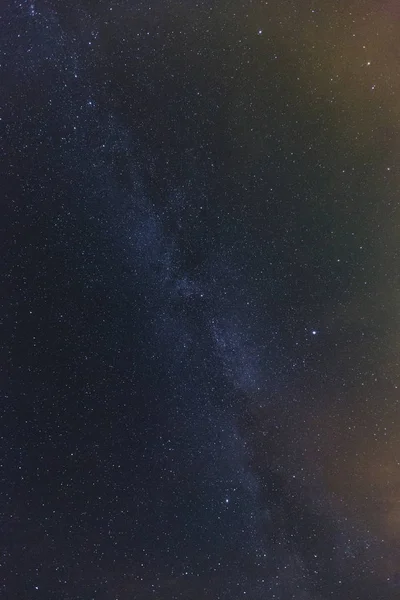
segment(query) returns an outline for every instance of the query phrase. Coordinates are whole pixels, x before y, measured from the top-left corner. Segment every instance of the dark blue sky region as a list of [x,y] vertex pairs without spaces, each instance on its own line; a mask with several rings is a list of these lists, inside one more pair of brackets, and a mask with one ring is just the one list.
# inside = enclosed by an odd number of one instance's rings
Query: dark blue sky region
[[2,5],[0,98],[2,219],[1,352],[2,364],[0,426],[1,587],[4,598],[54,600],[240,600],[395,600],[399,594],[400,537],[399,300],[399,79],[398,64],[399,14],[392,3],[360,2],[152,2],[32,1]]

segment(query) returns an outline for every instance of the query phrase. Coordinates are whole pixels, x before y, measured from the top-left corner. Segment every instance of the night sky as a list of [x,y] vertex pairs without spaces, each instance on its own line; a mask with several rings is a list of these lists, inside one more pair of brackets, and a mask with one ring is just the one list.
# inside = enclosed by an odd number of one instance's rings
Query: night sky
[[396,0],[147,0],[2,1],[0,5],[1,376],[0,435],[0,597],[9,600],[394,600],[400,597],[400,8]]

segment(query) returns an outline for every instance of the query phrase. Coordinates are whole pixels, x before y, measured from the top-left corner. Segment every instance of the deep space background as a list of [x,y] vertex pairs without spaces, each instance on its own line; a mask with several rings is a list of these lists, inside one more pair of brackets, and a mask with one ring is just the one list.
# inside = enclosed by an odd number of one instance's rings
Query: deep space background
[[400,5],[393,0],[276,0],[20,1],[0,1],[1,384],[0,427],[0,597],[9,600],[239,600],[394,600],[400,597]]

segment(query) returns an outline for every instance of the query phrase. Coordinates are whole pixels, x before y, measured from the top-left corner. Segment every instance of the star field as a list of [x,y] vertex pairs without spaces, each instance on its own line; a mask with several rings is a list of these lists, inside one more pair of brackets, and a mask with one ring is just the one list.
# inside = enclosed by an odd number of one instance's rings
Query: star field
[[399,158],[400,76],[398,72],[400,13],[394,1],[223,2],[37,1],[7,3],[2,7],[0,117],[1,245],[2,267],[1,301],[0,510],[0,597],[24,600],[184,600],[394,600],[400,596],[400,397]]

